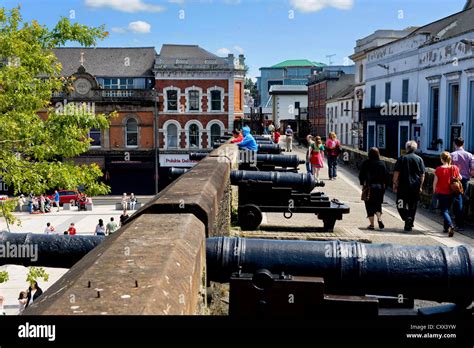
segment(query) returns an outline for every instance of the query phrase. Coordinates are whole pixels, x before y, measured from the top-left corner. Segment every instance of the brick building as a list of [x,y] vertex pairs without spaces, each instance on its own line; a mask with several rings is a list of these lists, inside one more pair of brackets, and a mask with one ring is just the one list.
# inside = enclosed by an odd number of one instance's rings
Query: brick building
[[155,75],[155,88],[158,95],[158,124],[160,151],[160,185],[166,184],[166,179],[169,167],[176,166],[187,167],[193,165],[189,161],[188,152],[199,151],[210,151],[214,140],[234,128],[234,123],[240,121],[244,114],[244,56],[240,55],[236,60],[231,53],[226,57],[219,57],[207,51],[196,45],[174,45],[164,44],[156,60],[154,69]]
[[88,152],[75,159],[76,163],[97,163],[104,172],[104,181],[111,186],[112,194],[120,194],[124,192],[139,194],[152,194],[155,190],[155,161],[153,129],[154,125],[154,75],[153,70],[156,53],[155,48],[138,48],[62,48],[53,50],[62,65],[62,76],[75,76],[73,92],[68,94],[58,93],[53,96],[52,103],[57,108],[68,103],[87,103],[95,113],[109,113],[117,110],[117,117],[112,119],[110,128],[103,132],[92,129],[89,136],[94,139]]

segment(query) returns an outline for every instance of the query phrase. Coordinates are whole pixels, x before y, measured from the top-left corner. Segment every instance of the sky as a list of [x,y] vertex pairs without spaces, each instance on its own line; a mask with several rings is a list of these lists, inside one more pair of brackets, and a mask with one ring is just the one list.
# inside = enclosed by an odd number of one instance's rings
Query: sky
[[379,29],[401,29],[411,26],[421,26],[462,10],[466,0],[159,0],[0,0],[0,6],[9,8],[21,5],[23,20],[30,21],[34,19],[50,28],[62,17],[67,17],[72,21],[91,26],[105,25],[110,36],[98,44],[99,47],[155,47],[158,53],[162,44],[196,44],[217,55],[225,56],[229,53],[245,55],[250,77],[259,76],[259,68],[273,65],[288,59],[303,59],[340,65],[352,64],[348,57],[352,54],[357,40],[370,34]]

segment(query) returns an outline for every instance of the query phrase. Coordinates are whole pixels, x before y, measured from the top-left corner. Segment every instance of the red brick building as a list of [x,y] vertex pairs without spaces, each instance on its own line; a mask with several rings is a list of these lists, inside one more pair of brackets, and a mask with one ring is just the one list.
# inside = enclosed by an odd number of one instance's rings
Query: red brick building
[[243,118],[244,98],[244,56],[240,55],[236,60],[231,53],[226,57],[219,57],[207,51],[196,45],[170,45],[164,44],[156,59],[155,68],[155,89],[159,96],[158,105],[159,114],[158,119],[160,154],[160,177],[166,176],[170,166],[189,166],[193,164],[186,160],[189,152],[198,151],[210,151],[215,140],[226,132],[231,131],[234,126],[234,122]]

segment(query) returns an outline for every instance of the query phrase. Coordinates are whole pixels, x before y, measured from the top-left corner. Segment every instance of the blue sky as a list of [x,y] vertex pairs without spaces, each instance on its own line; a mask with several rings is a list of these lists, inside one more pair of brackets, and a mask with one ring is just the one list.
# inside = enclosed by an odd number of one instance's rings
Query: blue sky
[[409,26],[423,25],[461,10],[466,0],[166,0],[160,1],[150,0],[1,0],[1,6],[9,8],[21,4],[23,17],[28,21],[34,19],[50,27],[62,16],[71,17],[75,21],[92,26],[105,25],[111,35],[98,46],[154,46],[158,52],[163,43],[188,44],[197,44],[211,52],[225,56],[229,51],[237,55],[241,52],[245,54],[250,76],[259,76],[258,67],[273,65],[287,59],[307,59],[328,63],[327,55],[336,54],[331,59],[334,64],[345,64],[354,47],[356,40],[370,34],[377,29],[402,29]]

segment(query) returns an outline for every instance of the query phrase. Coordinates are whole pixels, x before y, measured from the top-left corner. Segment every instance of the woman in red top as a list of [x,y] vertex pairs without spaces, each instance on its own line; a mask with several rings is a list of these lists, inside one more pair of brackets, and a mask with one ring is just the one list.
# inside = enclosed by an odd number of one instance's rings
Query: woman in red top
[[278,144],[279,142],[280,136],[280,132],[279,134],[278,130],[276,130],[273,132],[273,136],[272,137],[275,144]]
[[450,188],[451,178],[457,178],[461,179],[460,173],[458,167],[452,164],[451,155],[447,152],[443,152],[440,157],[442,165],[435,169],[435,176],[433,184],[433,190],[435,195],[436,193],[439,203],[440,209],[443,215],[444,221],[444,231],[451,238],[454,234],[454,228],[449,211],[453,202],[454,196]]
[[234,129],[232,133],[233,133],[233,140],[232,138],[231,143],[240,143],[243,139],[243,137],[241,131]]

